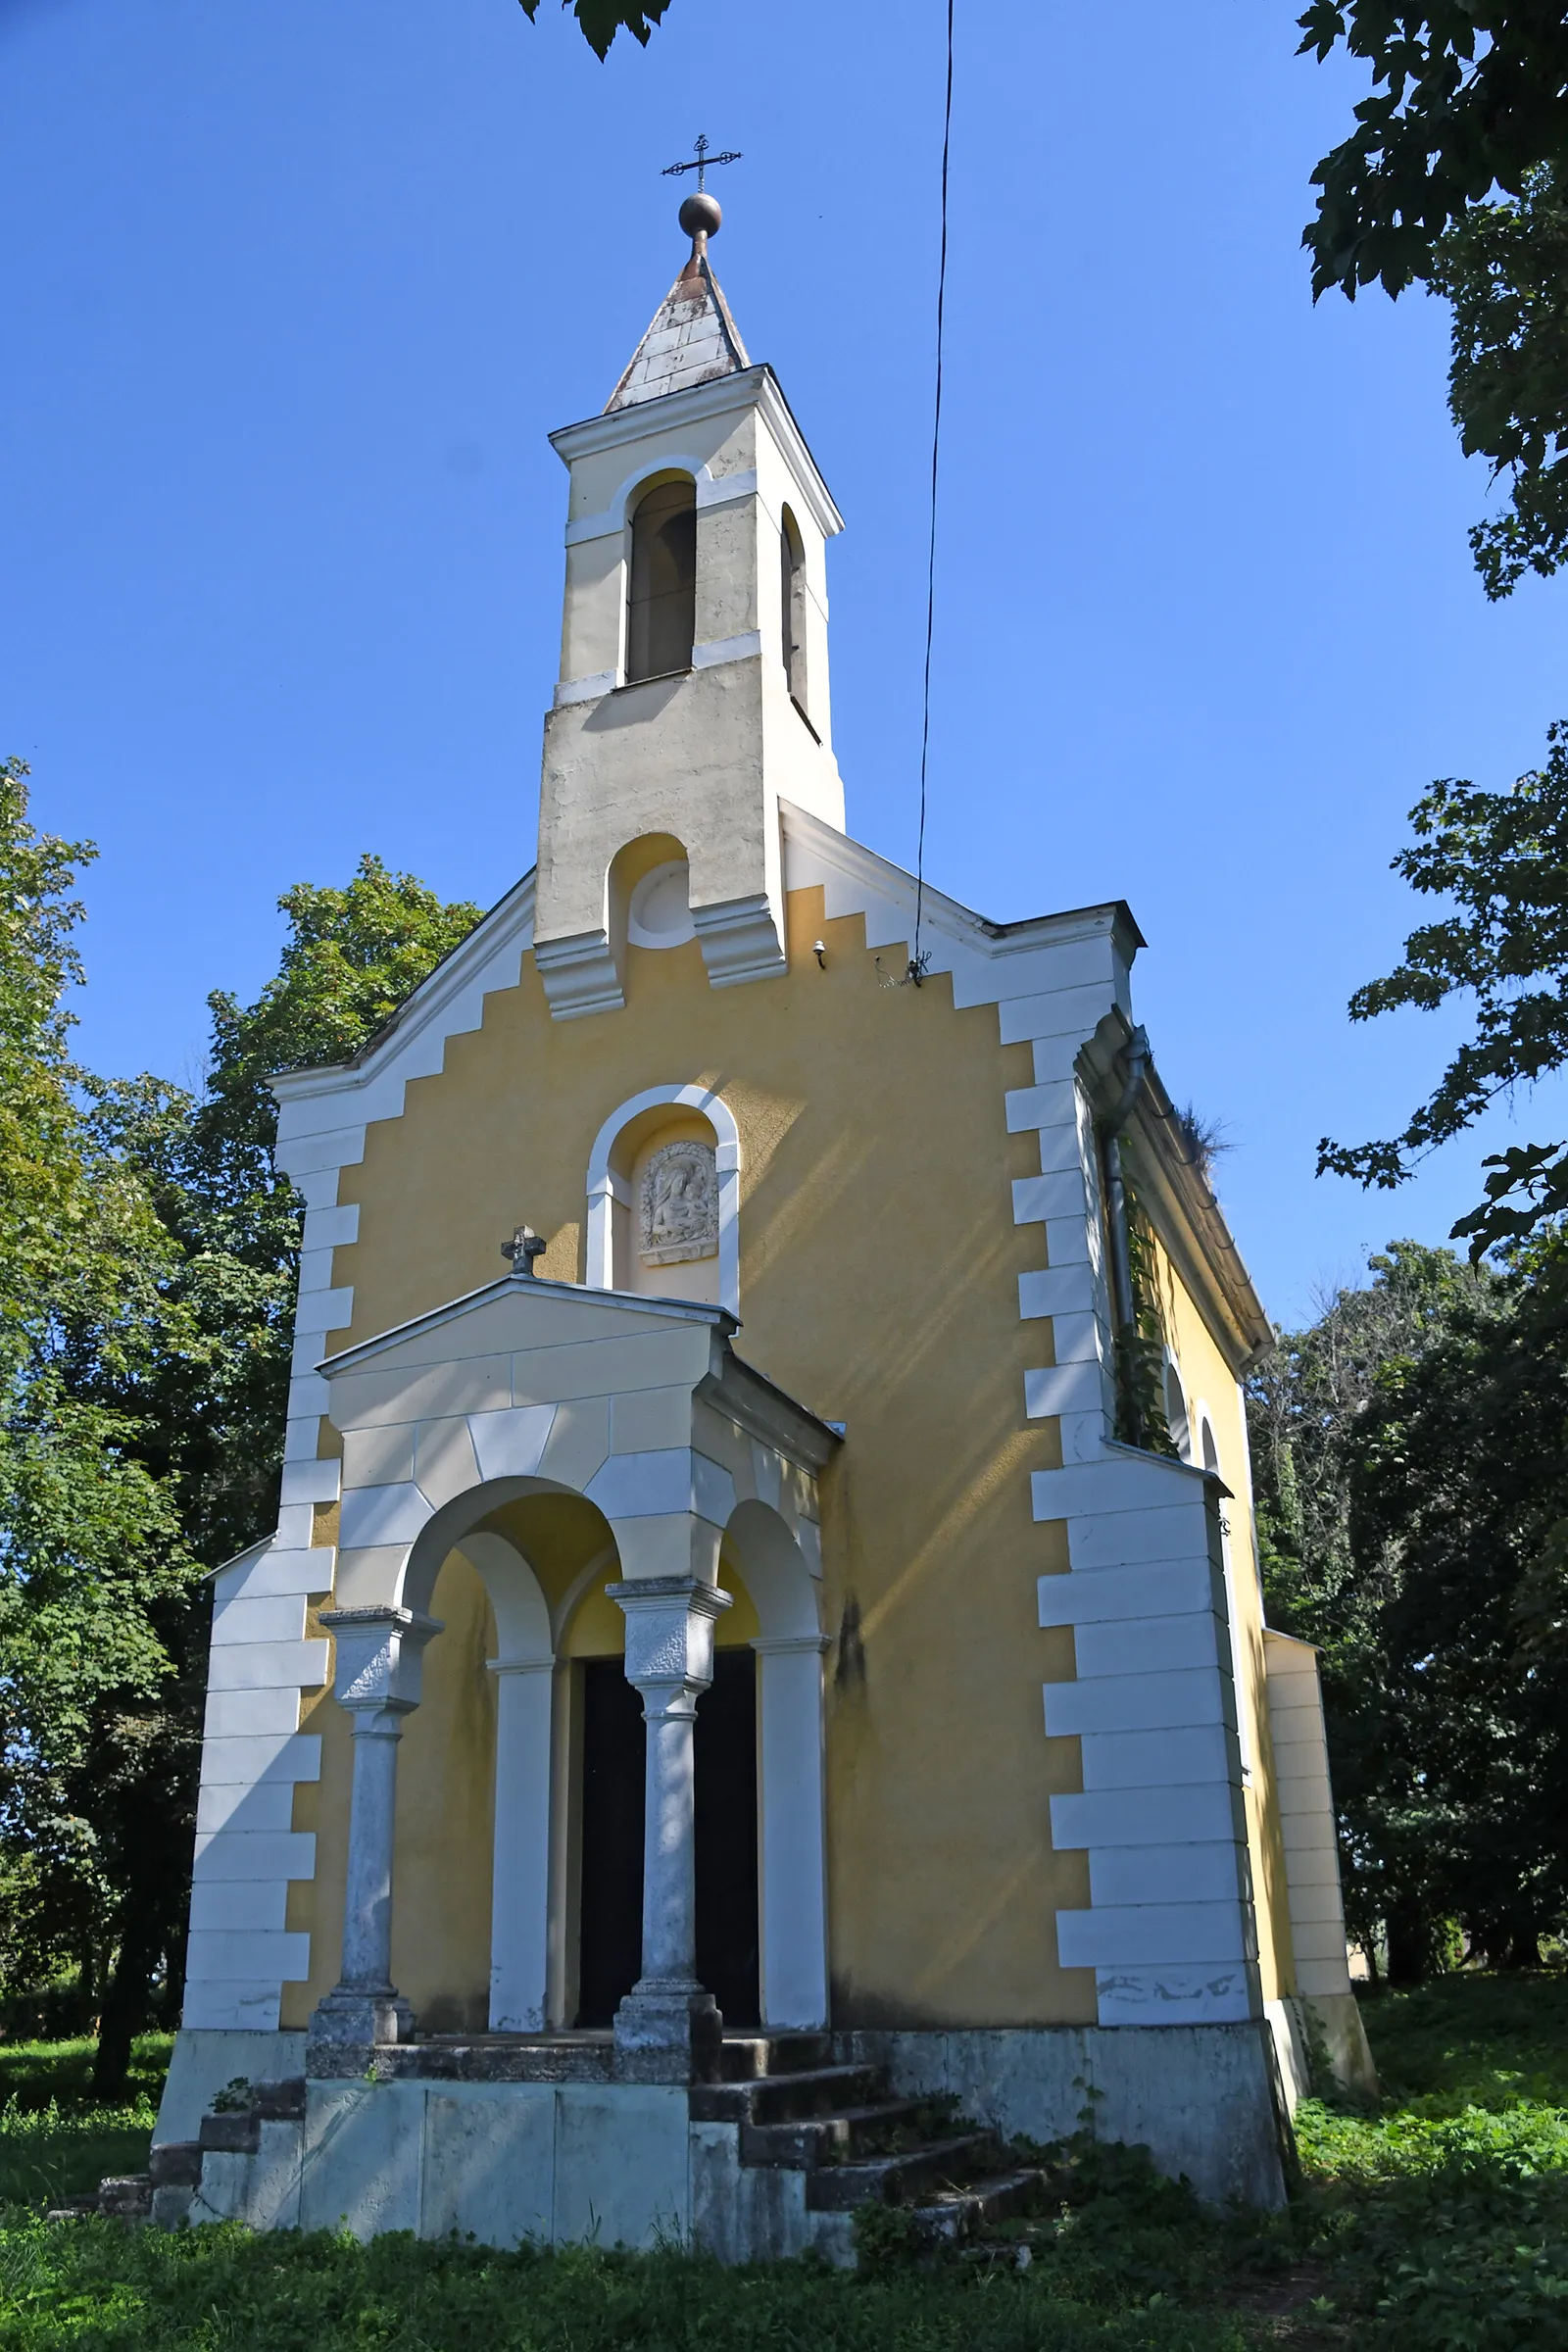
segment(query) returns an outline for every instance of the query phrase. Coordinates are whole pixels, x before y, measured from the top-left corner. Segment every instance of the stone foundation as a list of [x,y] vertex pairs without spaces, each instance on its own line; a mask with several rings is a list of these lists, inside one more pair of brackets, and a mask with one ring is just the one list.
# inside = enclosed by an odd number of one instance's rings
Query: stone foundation
[[1052,2028],[938,2031],[861,2030],[837,2037],[847,2054],[883,2068],[897,2090],[952,2097],[964,2114],[1006,2137],[1050,2142],[1075,2132],[1088,2107],[1101,2139],[1147,2145],[1158,2170],[1173,2178],[1186,2177],[1203,2201],[1276,2208],[1285,2201],[1287,2169],[1294,2159],[1286,2097],[1269,2026],[1259,2022],[1201,2026]]
[[[719,2081],[685,2084],[619,2080],[611,2034],[436,2037],[368,2049],[363,2070],[338,2045],[312,2043],[300,2076],[282,2082],[264,2070],[302,2036],[210,2035],[214,2050],[189,2053],[161,2118],[152,2166],[153,2217],[164,2224],[238,2219],[255,2228],[346,2229],[363,2239],[390,2230],[495,2244],[689,2245],[729,2263],[788,2259],[813,2247],[832,2262],[854,2261],[853,2207],[867,2201],[909,2205],[921,2225],[961,2232],[1027,2204],[1041,2178],[1006,2144],[1067,2137],[1091,2109],[1099,2137],[1147,2145],[1161,2172],[1188,2179],[1205,2201],[1280,2205],[1293,2158],[1288,2113],[1306,2062],[1298,2019],[1242,2025],[927,2032],[889,2030],[723,2039]],[[207,2113],[174,2143],[199,2070],[220,2089],[249,2059],[256,2091],[245,2112]]]

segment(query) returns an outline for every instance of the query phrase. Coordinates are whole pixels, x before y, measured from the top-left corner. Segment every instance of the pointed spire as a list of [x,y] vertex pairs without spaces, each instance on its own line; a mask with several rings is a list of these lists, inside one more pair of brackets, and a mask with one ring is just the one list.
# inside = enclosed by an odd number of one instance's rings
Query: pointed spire
[[679,211],[679,226],[692,237],[691,256],[650,324],[605,410],[606,415],[742,370],[752,365],[707,257],[708,240],[721,225],[722,212],[714,196],[702,190],[686,198]]

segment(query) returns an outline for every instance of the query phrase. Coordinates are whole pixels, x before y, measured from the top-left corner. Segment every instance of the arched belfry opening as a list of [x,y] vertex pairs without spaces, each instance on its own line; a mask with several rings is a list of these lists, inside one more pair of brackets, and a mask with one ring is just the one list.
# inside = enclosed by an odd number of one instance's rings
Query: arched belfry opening
[[803,538],[793,514],[787,505],[782,509],[780,535],[781,580],[780,589],[781,656],[789,693],[804,714],[808,711],[806,558]]
[[695,635],[697,548],[695,483],[689,475],[664,478],[643,493],[632,510],[626,642],[625,679],[628,684],[686,671],[691,667]]

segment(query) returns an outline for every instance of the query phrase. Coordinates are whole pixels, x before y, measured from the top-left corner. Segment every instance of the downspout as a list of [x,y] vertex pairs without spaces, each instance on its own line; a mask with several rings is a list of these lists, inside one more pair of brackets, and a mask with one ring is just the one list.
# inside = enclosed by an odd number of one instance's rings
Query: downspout
[[[1126,1076],[1121,1094],[1111,1111],[1101,1121],[1099,1132],[1102,1160],[1115,1341],[1119,1348],[1136,1333],[1136,1304],[1133,1290],[1125,1186],[1119,1140],[1141,1093],[1151,1057],[1147,1031],[1141,1025],[1133,1030],[1124,1051]],[[1142,1444],[1144,1433],[1140,1427],[1126,1433],[1131,1443]]]

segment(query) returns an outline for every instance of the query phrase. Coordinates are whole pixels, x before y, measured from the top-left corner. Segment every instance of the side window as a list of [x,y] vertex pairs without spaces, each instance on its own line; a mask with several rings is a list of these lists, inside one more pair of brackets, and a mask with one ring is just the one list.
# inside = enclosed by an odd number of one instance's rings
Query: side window
[[1172,1442],[1183,1459],[1190,1460],[1192,1456],[1190,1421],[1179,1373],[1173,1360],[1167,1356],[1163,1377],[1165,1414]]
[[807,709],[806,612],[805,550],[800,532],[789,507],[784,508],[780,518],[782,660],[790,693],[804,712]]
[[[1222,1517],[1221,1548],[1238,1723],[1238,1739],[1244,1774],[1250,1774],[1253,1762],[1250,1712],[1247,1683],[1244,1646],[1237,1619],[1237,1600],[1231,1543]],[[1202,1468],[1219,1475],[1219,1453],[1212,1429],[1206,1415],[1201,1419],[1200,1446]]]
[[625,678],[629,682],[685,671],[691,667],[695,631],[696,527],[694,483],[685,478],[659,483],[642,498],[633,512]]

